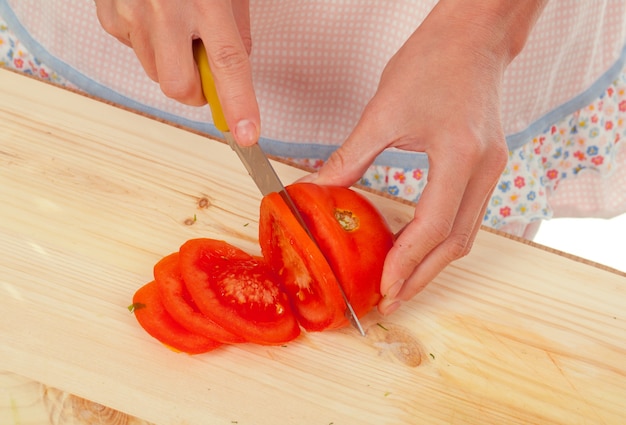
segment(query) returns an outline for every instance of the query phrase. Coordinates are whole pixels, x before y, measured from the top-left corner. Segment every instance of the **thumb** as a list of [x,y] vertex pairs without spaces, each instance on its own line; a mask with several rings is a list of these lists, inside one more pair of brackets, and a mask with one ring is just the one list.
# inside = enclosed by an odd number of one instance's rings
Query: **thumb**
[[376,131],[370,131],[370,125],[367,119],[367,114],[364,114],[359,122],[350,135],[340,147],[333,152],[318,171],[299,180],[323,185],[340,186],[350,186],[359,180],[378,155],[386,147],[375,142],[384,142],[383,138],[377,136]]

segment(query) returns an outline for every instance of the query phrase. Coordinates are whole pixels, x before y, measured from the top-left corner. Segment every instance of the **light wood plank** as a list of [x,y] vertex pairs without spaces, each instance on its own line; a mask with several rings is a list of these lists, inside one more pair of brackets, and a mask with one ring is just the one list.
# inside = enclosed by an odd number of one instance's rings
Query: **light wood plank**
[[[365,317],[366,339],[349,330],[306,335],[284,347],[230,346],[206,355],[189,356],[168,351],[141,330],[126,308],[136,287],[151,279],[152,264],[191,237],[219,237],[257,254],[259,193],[236,157],[223,143],[0,69],[0,368],[156,424],[410,424],[414,423],[513,424],[621,424],[626,416],[626,277],[491,232],[481,231],[471,254],[451,265],[421,294],[388,319],[373,313]],[[397,230],[412,215],[412,207],[382,196],[368,194]],[[301,170],[276,162],[277,171],[287,184],[304,174]],[[0,401],[2,415],[14,407]]]

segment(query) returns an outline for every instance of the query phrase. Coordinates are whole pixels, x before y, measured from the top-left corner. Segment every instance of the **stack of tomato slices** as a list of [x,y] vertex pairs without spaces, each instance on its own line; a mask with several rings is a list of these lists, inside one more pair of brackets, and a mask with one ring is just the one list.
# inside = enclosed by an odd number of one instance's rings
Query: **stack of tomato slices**
[[310,183],[295,183],[286,189],[317,242],[309,237],[278,192],[263,197],[260,209],[259,235],[262,257],[251,255],[225,241],[205,238],[193,239],[184,243],[178,251],[163,258],[154,266],[154,281],[144,285],[134,294],[132,306],[138,322],[152,336],[174,350],[194,354],[210,351],[224,344],[248,342],[266,345],[284,344],[300,335],[300,326],[309,332],[340,328],[347,325],[344,301],[338,286],[339,280],[358,317],[367,314],[380,300],[379,285],[384,259],[393,242],[393,235],[383,217],[365,197],[348,188],[315,185]]

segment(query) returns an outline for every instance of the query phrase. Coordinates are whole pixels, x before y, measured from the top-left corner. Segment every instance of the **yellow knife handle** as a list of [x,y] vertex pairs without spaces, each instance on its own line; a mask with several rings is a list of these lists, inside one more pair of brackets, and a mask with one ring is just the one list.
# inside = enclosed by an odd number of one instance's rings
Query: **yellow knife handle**
[[195,60],[199,70],[203,93],[210,107],[212,114],[214,123],[218,130],[225,132],[229,131],[216,90],[207,55],[206,50],[201,40],[195,40],[193,43],[193,51]]

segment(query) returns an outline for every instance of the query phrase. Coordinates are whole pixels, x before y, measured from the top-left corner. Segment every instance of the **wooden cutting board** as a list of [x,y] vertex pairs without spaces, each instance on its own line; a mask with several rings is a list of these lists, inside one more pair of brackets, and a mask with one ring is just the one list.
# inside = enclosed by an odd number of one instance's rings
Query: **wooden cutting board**
[[[626,277],[492,232],[480,231],[472,253],[448,267],[425,291],[388,319],[373,312],[364,319],[367,338],[350,329],[306,335],[282,347],[248,345],[230,346],[205,355],[190,356],[169,351],[146,334],[127,309],[134,291],[151,277],[151,268],[160,257],[174,251],[187,239],[203,236],[224,239],[251,252],[259,252],[257,239],[259,192],[226,144],[0,69],[0,370],[21,375],[158,424],[322,424],[622,424],[626,415]],[[368,194],[396,230],[411,217],[413,207],[389,198]],[[303,174],[301,170],[276,162],[277,171],[287,184]]]

